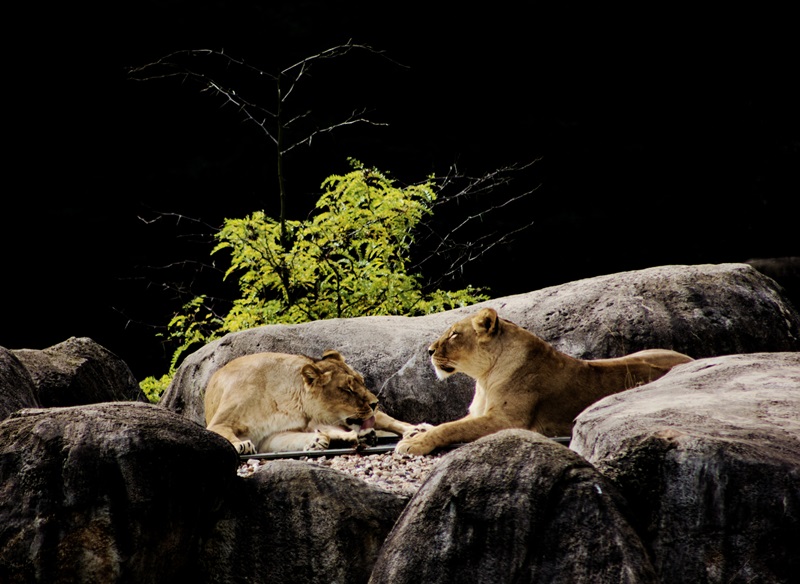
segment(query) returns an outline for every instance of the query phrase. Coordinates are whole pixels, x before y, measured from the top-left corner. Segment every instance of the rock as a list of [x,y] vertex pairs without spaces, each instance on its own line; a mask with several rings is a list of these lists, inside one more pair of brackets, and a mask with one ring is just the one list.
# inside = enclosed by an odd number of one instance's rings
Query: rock
[[230,334],[189,355],[181,365],[160,404],[200,424],[204,424],[203,393],[211,374],[234,357],[261,351],[303,353],[314,356],[331,347],[340,351],[351,365],[363,374],[368,386],[378,395],[383,409],[392,416],[411,423],[427,422],[435,424],[463,417],[472,398],[474,381],[463,375],[454,375],[441,382],[435,378],[426,349],[450,324],[486,305],[497,309],[500,315],[530,330],[565,353],[583,359],[614,357],[648,348],[673,349],[696,358],[726,354],[800,350],[800,313],[784,299],[776,283],[746,264],[690,266],[664,266],[582,280],[423,317],[370,317],[319,321],[297,325],[272,325]]
[[73,337],[63,342],[43,350],[23,349],[12,351],[28,371],[34,383],[39,403],[44,407],[61,407],[113,401],[148,401],[127,364],[114,354],[89,338],[79,338]]
[[[665,266],[596,277],[541,290],[536,302],[526,309],[526,313],[532,313],[530,329],[565,353],[584,359],[614,357],[648,348],[672,349],[696,358],[730,354],[800,350],[800,313],[788,302],[775,282],[744,263],[719,265]],[[523,313],[509,307],[502,310],[510,320],[526,322]]]
[[678,366],[656,382],[599,401],[577,417],[571,447],[616,483],[633,510],[633,516],[662,582],[790,582],[800,573],[800,555],[796,544],[800,539],[800,352],[724,356],[704,359]]
[[269,581],[279,583],[329,584],[366,582],[385,538],[409,499],[371,487],[362,480],[306,461],[274,461],[248,478],[239,480],[229,493],[223,515],[206,542],[200,557],[208,582],[225,583]]
[[238,456],[226,440],[165,409],[153,405],[131,402],[21,411],[0,423],[0,577],[1,583],[132,582],[200,581],[197,560],[201,542],[208,534],[235,481]]
[[790,256],[788,257],[766,258],[754,258],[750,259],[745,262],[753,267],[760,272],[776,281],[784,291],[786,296],[799,311],[800,309],[800,256]]
[[35,386],[28,371],[11,350],[0,347],[0,421],[19,409],[39,407],[41,405],[37,398]]
[[609,582],[640,584],[657,581],[644,547],[626,518],[625,503],[615,486],[575,453],[535,433],[522,430],[505,430],[463,446],[442,458],[405,510],[384,544],[370,579],[370,584],[437,583],[562,582],[571,584]]

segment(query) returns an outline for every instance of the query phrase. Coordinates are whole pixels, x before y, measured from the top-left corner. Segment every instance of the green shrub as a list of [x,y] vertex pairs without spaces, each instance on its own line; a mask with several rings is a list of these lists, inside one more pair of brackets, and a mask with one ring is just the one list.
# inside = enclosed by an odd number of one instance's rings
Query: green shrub
[[193,298],[169,323],[169,338],[178,345],[171,363],[172,373],[185,353],[228,333],[274,323],[297,323],[334,318],[349,318],[370,315],[421,315],[468,305],[488,298],[484,290],[471,287],[455,291],[438,290],[423,292],[420,274],[409,273],[410,256],[418,223],[431,214],[436,195],[432,182],[400,188],[383,173],[351,159],[353,170],[347,174],[330,176],[322,184],[323,192],[311,217],[303,221],[277,221],[259,210],[242,219],[227,219],[216,236],[218,242],[211,254],[228,251],[231,261],[224,277],[237,275],[240,294],[226,314],[218,313],[206,295]]
[[159,379],[153,376],[149,376],[140,382],[140,387],[149,401],[152,403],[158,403],[171,381],[173,376],[172,373],[166,374]]

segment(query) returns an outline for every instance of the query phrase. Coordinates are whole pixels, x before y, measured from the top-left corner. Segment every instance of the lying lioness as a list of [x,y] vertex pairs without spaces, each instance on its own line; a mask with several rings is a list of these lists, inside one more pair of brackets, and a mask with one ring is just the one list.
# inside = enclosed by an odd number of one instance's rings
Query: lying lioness
[[356,444],[377,430],[383,430],[400,435],[411,430],[420,430],[428,425],[415,426],[396,420],[378,409],[378,399],[365,386],[363,377],[349,366],[337,351],[326,351],[320,360],[301,355],[274,353],[251,354],[232,360],[212,375],[205,392],[205,414],[207,429],[227,438],[240,454],[314,450],[323,450],[329,447],[331,440],[339,440]]
[[575,416],[591,404],[606,396],[655,380],[669,371],[673,366],[694,360],[684,354],[664,349],[651,349],[612,359],[580,360],[560,352],[539,337],[507,320],[499,318],[494,308],[483,308],[478,313],[453,324],[428,350],[438,378],[443,379],[459,371],[476,380],[474,397],[467,415],[462,419],[441,424],[425,431],[410,432],[397,444],[396,451],[403,453],[426,454],[437,448],[451,444],[471,441],[503,429],[518,428],[529,429],[548,436],[570,436]]

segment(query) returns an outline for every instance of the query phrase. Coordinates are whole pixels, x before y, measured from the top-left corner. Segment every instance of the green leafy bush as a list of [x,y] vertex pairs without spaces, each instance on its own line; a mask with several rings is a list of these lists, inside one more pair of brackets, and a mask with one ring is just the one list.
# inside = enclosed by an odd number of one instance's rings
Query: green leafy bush
[[169,374],[165,374],[161,378],[157,378],[154,376],[150,376],[141,381],[139,385],[150,403],[158,403],[162,395],[169,385],[173,376],[172,372]]
[[259,210],[242,219],[227,219],[216,235],[218,242],[211,253],[229,252],[231,261],[224,277],[238,276],[240,294],[226,314],[219,314],[206,296],[194,297],[169,323],[169,338],[178,345],[169,369],[174,372],[182,356],[194,349],[226,334],[268,324],[288,324],[335,318],[349,318],[370,315],[422,315],[468,305],[488,298],[483,289],[469,287],[455,291],[436,290],[424,293],[420,274],[409,273],[411,248],[415,242],[415,229],[424,218],[431,215],[436,195],[432,182],[400,188],[383,173],[351,159],[353,170],[347,174],[330,176],[322,184],[322,194],[311,217],[303,221],[277,221]]

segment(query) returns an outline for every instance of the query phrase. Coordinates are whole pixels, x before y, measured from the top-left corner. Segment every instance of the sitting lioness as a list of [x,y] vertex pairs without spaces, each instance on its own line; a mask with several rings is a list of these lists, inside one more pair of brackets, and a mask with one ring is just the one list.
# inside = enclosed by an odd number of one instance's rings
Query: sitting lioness
[[606,396],[652,381],[664,375],[675,365],[692,361],[691,357],[671,350],[650,349],[613,359],[581,360],[560,352],[539,337],[507,320],[500,318],[494,309],[484,308],[477,313],[454,324],[428,349],[438,378],[443,379],[459,371],[476,380],[474,397],[465,418],[407,434],[394,449],[399,453],[426,454],[437,448],[456,443],[469,442],[503,429],[519,428],[532,430],[548,436],[570,436],[575,416],[591,404]]
[[213,374],[207,386],[205,396],[205,417],[208,430],[215,432],[229,440],[240,454],[316,450],[327,449],[331,440],[340,440],[356,444],[368,434],[374,435],[376,430],[384,430],[400,435],[411,430],[419,431],[431,425],[424,424],[416,426],[396,420],[378,409],[378,399],[365,386],[363,377],[348,365],[337,351],[326,351],[320,360],[301,355],[274,353],[259,353],[235,358]]

